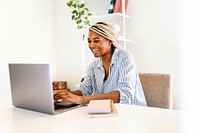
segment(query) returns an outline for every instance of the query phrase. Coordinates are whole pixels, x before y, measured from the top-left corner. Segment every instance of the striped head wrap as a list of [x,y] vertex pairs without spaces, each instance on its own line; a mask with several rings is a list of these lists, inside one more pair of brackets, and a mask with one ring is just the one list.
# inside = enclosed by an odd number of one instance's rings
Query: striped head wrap
[[117,39],[117,33],[114,29],[112,25],[102,22],[97,22],[97,23],[93,25],[88,29],[108,39],[112,42],[112,44],[114,47],[119,49],[119,47]]

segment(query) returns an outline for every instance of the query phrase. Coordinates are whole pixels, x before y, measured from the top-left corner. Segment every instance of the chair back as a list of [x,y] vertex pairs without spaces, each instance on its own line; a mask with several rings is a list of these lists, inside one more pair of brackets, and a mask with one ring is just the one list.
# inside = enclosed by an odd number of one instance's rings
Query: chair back
[[170,109],[171,107],[171,102],[172,102],[171,98],[170,81],[170,74],[152,73],[139,73],[139,75],[143,89],[145,95],[146,101],[148,106],[153,107],[163,108]]

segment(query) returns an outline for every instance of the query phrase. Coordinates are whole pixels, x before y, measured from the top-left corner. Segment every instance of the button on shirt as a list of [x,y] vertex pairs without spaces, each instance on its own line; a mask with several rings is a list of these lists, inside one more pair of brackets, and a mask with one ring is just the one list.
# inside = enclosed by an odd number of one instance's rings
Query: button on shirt
[[126,51],[122,50],[115,49],[113,55],[112,54],[112,59],[110,64],[109,75],[106,81],[104,81],[105,73],[102,62],[102,58],[100,57],[95,59],[90,63],[89,68],[83,82],[81,82],[80,87],[81,92],[86,96],[88,95],[101,94],[107,93],[112,91],[119,90],[120,94],[120,103],[134,105],[138,105],[145,106],[147,105],[145,99],[143,91],[138,74],[134,60],[131,54]]

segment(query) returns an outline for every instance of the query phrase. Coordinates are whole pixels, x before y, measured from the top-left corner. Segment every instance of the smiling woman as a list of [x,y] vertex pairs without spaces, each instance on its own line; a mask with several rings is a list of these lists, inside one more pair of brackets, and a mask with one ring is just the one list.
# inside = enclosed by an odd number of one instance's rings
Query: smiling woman
[[90,38],[88,38],[88,41],[89,47],[96,58],[97,57],[98,57],[102,55],[107,53],[111,53],[112,55],[112,52],[110,40],[107,39],[98,35],[98,34],[92,31],[89,33]]
[[89,47],[91,51],[96,58],[90,64],[87,73],[84,78],[80,85],[80,89],[75,91],[67,91],[57,94],[55,98],[59,100],[72,102],[78,104],[87,104],[90,100],[105,99],[112,99],[116,103],[121,103],[125,104],[146,106],[146,102],[140,81],[135,63],[132,55],[128,52],[120,49],[118,45],[117,39],[117,35],[112,25],[102,22],[98,22],[89,28],[89,34],[88,41]]

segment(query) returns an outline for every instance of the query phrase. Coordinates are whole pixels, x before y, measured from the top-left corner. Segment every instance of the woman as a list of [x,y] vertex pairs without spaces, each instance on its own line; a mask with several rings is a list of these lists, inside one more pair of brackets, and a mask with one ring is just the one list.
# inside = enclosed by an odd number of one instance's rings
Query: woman
[[146,106],[146,103],[144,95],[138,74],[134,61],[130,53],[120,49],[117,42],[117,36],[112,26],[103,22],[98,22],[90,27],[88,41],[89,47],[96,58],[90,63],[89,68],[86,75],[80,85],[80,90],[72,91],[66,91],[58,93],[53,97],[56,101],[60,99],[63,101],[67,101],[72,102],[78,104],[87,104],[90,100],[101,99],[112,99],[116,103],[121,103],[126,104]]

